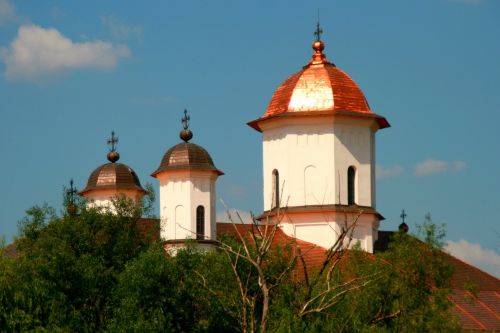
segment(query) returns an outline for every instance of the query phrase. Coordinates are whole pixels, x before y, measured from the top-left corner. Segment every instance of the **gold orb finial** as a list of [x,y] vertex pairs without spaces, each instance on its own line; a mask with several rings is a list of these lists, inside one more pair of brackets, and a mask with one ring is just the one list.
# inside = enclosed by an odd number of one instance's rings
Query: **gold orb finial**
[[316,40],[313,42],[312,47],[315,52],[312,57],[312,64],[318,64],[322,63],[327,62],[325,54],[323,52],[325,45],[323,41],[321,39],[321,35],[323,32],[322,28],[320,27],[319,18],[318,21],[316,25],[316,29],[314,32],[315,37],[316,35]]

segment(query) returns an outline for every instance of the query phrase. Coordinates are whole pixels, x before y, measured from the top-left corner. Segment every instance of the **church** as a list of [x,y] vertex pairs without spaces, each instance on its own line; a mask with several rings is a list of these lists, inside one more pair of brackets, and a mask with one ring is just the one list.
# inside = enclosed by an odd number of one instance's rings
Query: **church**
[[[278,224],[281,239],[294,240],[310,250],[308,260],[311,265],[335,244],[342,229],[355,224],[352,237],[355,244],[370,254],[382,249],[392,233],[378,230],[383,217],[376,207],[376,186],[375,171],[377,131],[390,127],[388,120],[372,110],[361,89],[351,77],[327,58],[318,23],[311,59],[298,71],[286,79],[275,91],[264,113],[246,124],[261,134],[262,146],[263,210],[257,218],[261,223]],[[181,247],[188,240],[196,239],[199,248],[208,249],[214,246],[218,235],[228,231],[230,224],[216,222],[217,179],[225,174],[203,147],[192,142],[194,135],[189,126],[190,117],[185,110],[178,144],[166,148],[164,155],[158,154],[158,166],[151,166],[151,176],[157,179],[159,198],[159,219],[150,223],[159,223],[159,238],[164,242],[166,249]],[[500,330],[498,315],[499,284],[496,278],[449,255],[449,260],[456,270],[452,279],[452,301],[463,328],[470,330]],[[147,191],[142,187],[140,179],[130,166],[118,162],[120,157],[116,149],[117,139],[113,133],[108,142],[111,148],[107,156],[109,162],[98,167],[90,174],[86,186],[79,194],[85,198],[87,205],[113,208],[113,200],[118,196],[124,196],[140,204]],[[477,295],[468,295],[463,282],[474,280],[480,288]],[[408,228],[403,222],[399,229],[407,232]],[[467,302],[465,298],[476,297],[476,302]]]
[[[258,219],[269,219],[270,223],[279,223],[286,235],[329,249],[336,242],[336,236],[344,225],[356,222],[354,238],[365,251],[372,253],[382,215],[376,209],[375,150],[376,132],[390,126],[386,119],[372,111],[362,91],[350,76],[328,60],[324,52],[325,44],[320,40],[321,30],[318,25],[314,42],[312,59],[300,70],[284,81],[274,93],[267,109],[259,118],[247,124],[262,135],[263,155],[263,204],[264,210]],[[217,223],[215,219],[216,182],[218,177],[224,175],[215,165],[209,153],[201,146],[191,142],[194,133],[189,129],[189,117],[186,110],[182,119],[183,128],[180,134],[181,142],[166,150],[158,166],[151,174],[159,183],[160,229],[161,239],[169,243],[179,243],[186,239],[209,241],[216,238]],[[146,192],[141,186],[140,180],[131,167],[117,162],[119,158],[115,145],[117,141],[113,133],[109,143],[111,147],[108,157],[109,163],[102,165],[92,172],[85,187],[80,193],[91,206],[112,206],[112,199],[120,194],[139,202]],[[286,217],[278,219],[278,212],[286,208]]]

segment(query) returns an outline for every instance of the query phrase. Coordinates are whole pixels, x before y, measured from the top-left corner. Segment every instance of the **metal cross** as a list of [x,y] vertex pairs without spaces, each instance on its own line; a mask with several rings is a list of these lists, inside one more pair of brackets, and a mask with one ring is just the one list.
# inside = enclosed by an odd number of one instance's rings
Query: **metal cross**
[[403,209],[401,214],[400,216],[402,219],[402,223],[406,222],[405,221],[406,216],[407,218],[407,214],[406,214],[404,209]]
[[111,138],[107,140],[107,144],[110,145],[110,151],[112,152],[116,151],[116,146],[118,142],[118,137],[115,137],[115,133],[116,132],[112,131],[111,136]]
[[74,203],[74,199],[75,195],[77,192],[76,188],[75,190],[73,179],[70,180],[70,186],[68,190],[67,188],[67,194],[70,205]]
[[187,114],[187,110],[185,108],[184,113],[184,115],[182,119],[181,119],[184,130],[187,130],[189,127],[190,116]]
[[320,26],[319,20],[318,20],[314,34],[316,37],[316,41],[320,41],[321,35],[323,32],[322,28]]

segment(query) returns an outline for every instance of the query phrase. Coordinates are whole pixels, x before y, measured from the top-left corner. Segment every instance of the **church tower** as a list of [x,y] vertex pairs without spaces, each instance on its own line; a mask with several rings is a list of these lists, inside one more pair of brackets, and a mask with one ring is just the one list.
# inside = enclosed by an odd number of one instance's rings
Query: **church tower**
[[143,197],[147,192],[141,185],[138,177],[134,170],[127,165],[121,163],[117,163],[120,157],[119,153],[115,150],[118,140],[113,130],[111,137],[108,141],[110,149],[107,155],[108,163],[102,165],[95,169],[90,175],[86,186],[79,194],[85,198],[88,207],[101,207],[110,209],[111,211],[115,210],[113,202],[116,198],[122,197],[132,200],[135,204],[140,205]]
[[216,240],[216,179],[224,173],[216,168],[211,157],[207,151],[199,145],[189,142],[194,135],[189,128],[190,118],[185,110],[182,120],[183,129],[180,133],[180,138],[184,141],[167,150],[157,170],[152,173],[153,177],[157,178],[160,184],[160,238],[166,241],[167,247],[182,246],[186,239],[197,239],[199,246],[210,245],[211,241]]
[[276,221],[280,206],[286,214],[279,222],[284,232],[292,236],[329,248],[335,243],[339,229],[347,223],[357,222],[354,232],[354,239],[366,251],[373,252],[373,244],[376,239],[379,222],[384,218],[376,211],[375,188],[375,133],[379,130],[390,126],[385,118],[373,112],[359,87],[347,74],[327,59],[323,52],[325,45],[320,39],[322,31],[318,24],[315,34],[317,38],[312,45],[314,53],[310,62],[283,82],[275,92],[265,113],[259,118],[247,124],[263,134],[263,155],[264,213],[261,217]]

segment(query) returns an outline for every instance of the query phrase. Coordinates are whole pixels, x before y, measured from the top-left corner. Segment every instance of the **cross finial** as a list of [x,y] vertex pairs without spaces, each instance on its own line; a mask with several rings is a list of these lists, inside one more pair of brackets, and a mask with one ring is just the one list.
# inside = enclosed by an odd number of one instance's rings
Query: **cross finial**
[[320,41],[321,37],[321,35],[323,32],[322,28],[320,27],[319,18],[318,19],[318,20],[314,34],[316,37],[316,41]]
[[185,129],[186,131],[189,127],[190,116],[187,114],[187,110],[185,108],[184,113],[184,115],[182,119],[181,119],[184,131]]
[[118,142],[118,137],[115,136],[115,132],[113,131],[112,130],[111,137],[111,138],[107,140],[107,144],[110,145],[110,152],[112,152],[116,151],[116,146]]
[[190,116],[187,114],[187,110],[185,108],[184,112],[184,116],[181,119],[183,129],[180,133],[180,138],[187,143],[188,141],[192,139],[193,135],[193,133],[188,129],[189,127]]
[[67,196],[69,203],[70,204],[74,204],[75,200],[75,195],[77,192],[76,188],[75,190],[73,179],[71,179],[70,182],[70,186],[67,190]]
[[402,223],[405,223],[405,219],[407,216],[407,215],[404,209],[403,209],[401,214],[400,216],[402,219]]

